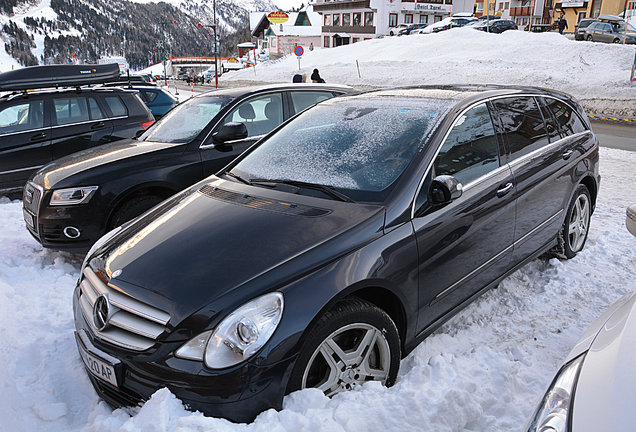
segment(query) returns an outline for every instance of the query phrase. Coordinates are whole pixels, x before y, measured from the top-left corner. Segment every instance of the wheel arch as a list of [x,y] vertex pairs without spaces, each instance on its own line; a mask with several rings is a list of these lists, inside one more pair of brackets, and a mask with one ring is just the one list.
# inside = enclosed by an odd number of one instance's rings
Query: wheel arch
[[588,190],[590,194],[592,201],[592,211],[594,211],[598,192],[598,186],[595,179],[591,175],[587,175],[580,180],[580,184],[583,184]]
[[146,183],[134,186],[125,191],[118,196],[110,207],[108,215],[106,219],[106,228],[110,225],[113,217],[122,206],[129,201],[134,198],[153,195],[165,199],[175,194],[178,190],[168,184],[157,182],[150,183]]

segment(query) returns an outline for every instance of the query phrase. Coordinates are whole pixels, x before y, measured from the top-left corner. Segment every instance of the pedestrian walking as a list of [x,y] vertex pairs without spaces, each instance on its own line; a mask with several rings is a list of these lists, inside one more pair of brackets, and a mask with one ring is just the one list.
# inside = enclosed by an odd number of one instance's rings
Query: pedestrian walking
[[563,35],[563,31],[568,28],[568,26],[566,18],[563,16],[561,16],[561,17],[558,24],[559,33]]
[[317,68],[315,68],[312,73],[311,77],[310,77],[313,83],[325,83],[324,79],[320,76],[319,71]]

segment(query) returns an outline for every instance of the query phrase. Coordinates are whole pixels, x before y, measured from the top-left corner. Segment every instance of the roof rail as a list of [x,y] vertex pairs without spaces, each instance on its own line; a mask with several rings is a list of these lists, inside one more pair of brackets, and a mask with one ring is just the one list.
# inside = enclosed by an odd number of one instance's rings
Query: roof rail
[[55,65],[35,66],[18,69],[6,72],[0,74],[0,91],[15,91],[32,89],[66,87],[79,87],[83,85],[98,84],[117,80],[120,76],[120,70],[117,62],[112,64],[90,65]]

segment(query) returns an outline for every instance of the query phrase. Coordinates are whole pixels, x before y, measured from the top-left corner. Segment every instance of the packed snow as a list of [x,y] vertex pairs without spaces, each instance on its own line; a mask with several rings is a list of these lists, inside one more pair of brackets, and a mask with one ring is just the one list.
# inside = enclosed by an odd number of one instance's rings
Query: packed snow
[[521,31],[508,31],[501,34],[492,34],[465,27],[432,34],[417,34],[368,40],[335,48],[310,50],[306,46],[299,64],[295,54],[248,69],[224,74],[220,80],[255,80],[273,82],[291,82],[294,74],[305,73],[308,81],[314,68],[318,68],[322,77],[329,83],[345,84],[355,87],[469,83],[480,84],[530,85],[555,89],[569,93],[580,100],[589,112],[636,117],[636,89],[629,80],[635,52],[633,45],[607,44],[571,40],[557,33],[532,33]]
[[187,411],[167,389],[159,390],[142,408],[113,410],[98,398],[87,377],[75,346],[71,299],[82,258],[43,249],[24,228],[20,201],[0,200],[0,365],[0,431],[166,432],[171,431],[275,432],[294,431],[518,431],[531,413],[560,364],[587,326],[618,298],[636,286],[636,240],[624,229],[625,208],[636,201],[633,182],[636,153],[602,148],[601,153],[602,183],[587,245],[577,257],[569,261],[536,259],[503,281],[430,336],[402,361],[397,383],[389,389],[371,381],[357,390],[328,399],[315,389],[303,390],[286,397],[283,411],[268,410],[250,424],[237,424]]

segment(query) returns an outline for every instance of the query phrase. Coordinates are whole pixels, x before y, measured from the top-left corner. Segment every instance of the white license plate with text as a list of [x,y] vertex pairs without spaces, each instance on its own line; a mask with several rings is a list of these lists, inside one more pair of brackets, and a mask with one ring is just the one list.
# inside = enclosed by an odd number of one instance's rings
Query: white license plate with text
[[116,387],[118,386],[114,367],[111,365],[97,358],[84,350],[83,347],[79,346],[79,351],[82,359],[88,370],[95,376],[107,382]]

